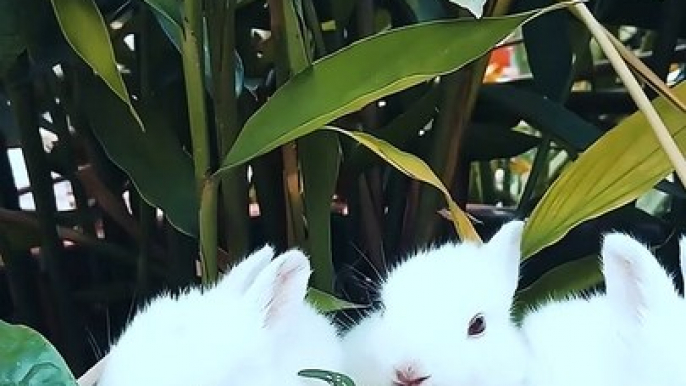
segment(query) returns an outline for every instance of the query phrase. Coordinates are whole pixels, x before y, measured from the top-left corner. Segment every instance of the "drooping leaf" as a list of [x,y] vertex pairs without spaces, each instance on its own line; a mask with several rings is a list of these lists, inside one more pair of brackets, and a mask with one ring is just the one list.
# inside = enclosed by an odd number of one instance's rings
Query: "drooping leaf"
[[292,78],[282,87],[249,119],[234,145],[222,164],[222,168],[229,168],[263,154],[294,139],[303,136],[348,113],[356,111],[370,102],[457,69],[488,52],[491,48],[523,23],[543,13],[562,7],[567,3],[561,3],[556,6],[537,11],[497,18],[486,18],[479,20],[453,20],[422,23],[381,33],[359,41],[318,61]]
[[350,377],[340,373],[330,371],[315,369],[306,369],[298,372],[298,375],[303,377],[310,378],[319,379],[327,382],[332,386],[355,386],[355,384]]
[[76,380],[70,372],[65,362],[54,347],[44,338],[40,334],[28,327],[20,325],[12,325],[0,320],[0,385],[9,385],[25,386],[44,385],[77,386]]
[[467,216],[452,199],[448,190],[432,170],[424,161],[410,153],[404,152],[384,141],[362,132],[353,132],[333,127],[325,127],[327,128],[349,136],[368,148],[381,157],[387,162],[401,172],[412,178],[422,181],[433,186],[442,192],[447,202],[451,219],[455,227],[457,234],[464,240],[471,240],[480,241],[480,238]]
[[365,308],[363,306],[348,302],[337,298],[327,293],[314,288],[310,287],[306,296],[306,300],[322,313],[327,313],[347,309]]
[[[592,145],[555,181],[534,210],[525,228],[522,249],[525,258],[562,238],[570,229],[586,220],[591,219],[634,200],[654,186],[672,170],[672,166],[659,144],[642,113],[637,111],[608,132]],[[686,114],[676,108],[661,96],[652,102],[677,143],[682,149],[686,149]],[[682,83],[673,89],[674,94],[681,99],[686,98],[686,83]]]
[[104,20],[93,0],[51,0],[54,10],[62,31],[66,39],[79,56],[101,77],[112,91],[128,106],[129,112],[135,119],[141,129],[145,127],[133,106],[123,79],[118,70],[114,52]]
[[184,233],[194,236],[198,233],[198,206],[192,162],[189,156],[184,150],[174,134],[182,130],[174,130],[175,125],[187,125],[184,114],[180,117],[170,112],[186,112],[181,90],[174,89],[168,90],[156,94],[156,98],[143,102],[140,107],[141,114],[149,127],[146,132],[137,130],[135,120],[126,112],[126,106],[109,92],[103,82],[92,76],[83,78],[81,92],[83,97],[84,111],[97,137],[111,160],[127,173],[144,199],[152,205],[163,210],[172,224]]

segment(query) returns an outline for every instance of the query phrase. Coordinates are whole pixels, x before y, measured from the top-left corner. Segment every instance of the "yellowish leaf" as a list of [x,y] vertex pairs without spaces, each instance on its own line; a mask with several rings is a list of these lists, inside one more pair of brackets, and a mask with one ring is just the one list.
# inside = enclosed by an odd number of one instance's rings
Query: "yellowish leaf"
[[433,186],[442,192],[447,202],[449,211],[457,233],[464,240],[469,240],[480,241],[480,238],[465,213],[452,199],[448,190],[427,164],[419,158],[411,154],[398,149],[389,143],[365,133],[348,131],[335,127],[327,126],[326,129],[330,129],[349,136],[375,153],[397,169],[408,176],[426,183]]

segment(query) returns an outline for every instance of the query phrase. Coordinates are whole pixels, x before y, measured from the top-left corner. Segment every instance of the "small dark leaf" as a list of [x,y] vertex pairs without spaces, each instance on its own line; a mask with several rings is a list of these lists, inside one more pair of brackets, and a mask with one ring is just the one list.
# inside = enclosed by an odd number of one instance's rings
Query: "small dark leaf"
[[464,155],[468,161],[485,161],[513,157],[523,153],[537,146],[540,142],[540,138],[513,130],[506,126],[487,124],[473,123],[465,133]]
[[303,377],[310,378],[319,379],[325,381],[333,386],[356,386],[352,379],[347,376],[343,374],[329,371],[321,370],[305,369],[307,370],[302,370],[297,374]]

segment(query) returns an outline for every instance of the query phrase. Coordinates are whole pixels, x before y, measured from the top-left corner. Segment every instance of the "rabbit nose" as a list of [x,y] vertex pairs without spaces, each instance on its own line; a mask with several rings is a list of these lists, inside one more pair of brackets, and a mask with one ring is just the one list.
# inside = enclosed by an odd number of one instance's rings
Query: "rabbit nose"
[[396,379],[393,383],[397,386],[419,386],[425,381],[431,377],[427,375],[425,376],[419,374],[411,368],[408,368],[404,370],[398,370],[396,369],[395,373]]

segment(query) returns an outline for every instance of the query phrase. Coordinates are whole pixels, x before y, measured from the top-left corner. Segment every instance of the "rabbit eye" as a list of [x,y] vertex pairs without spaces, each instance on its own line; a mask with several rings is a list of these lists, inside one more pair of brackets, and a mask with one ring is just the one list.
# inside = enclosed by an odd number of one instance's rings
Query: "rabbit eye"
[[483,315],[479,313],[474,316],[470,321],[468,329],[468,333],[469,337],[477,337],[483,334],[485,330],[486,326],[485,319]]

